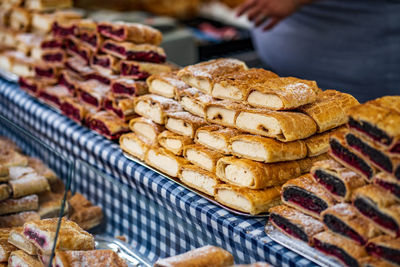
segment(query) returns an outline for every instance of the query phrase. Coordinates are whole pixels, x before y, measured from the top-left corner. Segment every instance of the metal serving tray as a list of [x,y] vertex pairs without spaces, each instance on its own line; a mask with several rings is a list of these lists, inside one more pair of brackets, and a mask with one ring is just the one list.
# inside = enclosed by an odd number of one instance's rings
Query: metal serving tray
[[130,160],[149,169],[174,182],[185,188],[190,191],[206,199],[216,205],[234,214],[247,217],[251,217],[264,218],[268,216],[269,215],[268,213],[264,213],[256,215],[251,215],[251,214],[236,210],[226,206],[218,202],[212,197],[206,194],[188,186],[182,182],[177,178],[172,177],[163,173],[156,169],[148,165],[142,161],[129,154],[123,151],[123,155]]
[[341,267],[343,266],[340,262],[333,258],[324,254],[316,249],[311,247],[306,243],[296,239],[290,237],[284,234],[277,229],[268,221],[265,227],[265,231],[268,236],[274,241],[283,246],[295,252],[320,266],[325,267]]

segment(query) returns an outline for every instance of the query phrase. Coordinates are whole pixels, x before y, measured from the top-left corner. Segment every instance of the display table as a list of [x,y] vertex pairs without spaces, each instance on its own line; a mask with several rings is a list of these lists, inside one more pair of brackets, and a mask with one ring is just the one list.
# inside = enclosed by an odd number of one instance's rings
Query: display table
[[[160,257],[178,254],[206,244],[212,244],[223,247],[234,254],[237,263],[248,263],[256,261],[268,261],[278,266],[316,266],[308,260],[286,249],[269,239],[263,231],[266,220],[241,217],[230,213],[150,170],[125,158],[122,154],[117,143],[110,141],[90,130],[81,126],[41,103],[21,90],[18,85],[0,80],[0,114],[29,131],[50,146],[75,162],[75,173],[72,180],[71,190],[80,192],[97,205],[102,206],[105,214],[105,232],[110,235],[124,235],[132,245],[138,247],[140,252],[153,262]],[[1,124],[0,134],[12,137],[12,133]],[[29,139],[23,141],[29,143]]]

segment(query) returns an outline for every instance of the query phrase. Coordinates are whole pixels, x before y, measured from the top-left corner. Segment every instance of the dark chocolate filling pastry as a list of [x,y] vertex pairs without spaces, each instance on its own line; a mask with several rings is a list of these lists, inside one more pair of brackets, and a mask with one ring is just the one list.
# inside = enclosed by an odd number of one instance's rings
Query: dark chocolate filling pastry
[[284,189],[283,193],[283,197],[285,201],[291,202],[297,205],[302,207],[307,210],[311,211],[311,212],[319,214],[323,211],[328,208],[328,207],[327,203],[315,195],[299,187],[293,186]]
[[286,233],[296,238],[308,243],[309,239],[305,232],[299,227],[292,223],[290,221],[283,217],[277,214],[272,213],[271,215],[270,213],[270,219],[272,222]]
[[87,74],[86,79],[91,80],[89,79],[93,79],[96,80],[106,85],[110,85],[111,84],[111,80],[108,78],[99,74],[95,73],[92,73],[88,75]]
[[399,185],[395,183],[388,182],[384,180],[378,179],[375,180],[376,184],[377,184],[383,188],[384,188],[389,191],[394,195],[400,199],[400,185]]
[[79,109],[75,108],[72,104],[66,102],[62,104],[60,108],[63,113],[63,114],[72,119],[76,121],[82,121],[81,115]]
[[119,46],[111,43],[107,43],[104,45],[104,49],[115,52],[116,53],[122,56],[123,57],[127,56],[126,55],[126,51],[124,47],[123,46]]
[[164,55],[162,55],[154,51],[127,51],[126,54],[127,59],[130,60],[140,61],[156,63],[164,63],[166,60],[166,56]]
[[316,248],[326,254],[331,255],[338,258],[339,259],[348,266],[353,267],[358,267],[359,265],[356,259],[355,259],[342,249],[334,245],[328,244],[329,243],[324,243],[319,240],[315,238],[314,239],[314,244]]
[[366,247],[367,252],[370,254],[377,256],[378,258],[382,258],[386,260],[398,264],[396,265],[400,265],[400,250],[377,245],[373,243],[369,243]]
[[59,98],[53,95],[49,94],[45,92],[39,92],[39,98],[42,98],[55,104],[58,106],[60,106],[61,103],[60,102]]
[[53,62],[61,62],[63,60],[64,56],[62,53],[56,53],[52,54],[46,54],[42,56],[42,58],[44,61]]
[[367,177],[371,179],[373,175],[373,169],[361,158],[344,147],[337,141],[331,138],[330,143],[331,149],[333,154],[348,164],[352,166],[361,172]]
[[68,82],[63,74],[61,74],[59,78],[58,84],[63,86],[67,88],[72,94],[74,94],[76,89],[74,85]]
[[83,33],[79,35],[79,39],[88,44],[92,47],[95,48],[97,48],[98,42],[97,35],[95,34]]
[[362,214],[366,217],[372,220],[376,223],[384,228],[388,229],[392,231],[396,232],[397,235],[400,235],[400,230],[399,226],[394,219],[385,214],[384,214],[375,206],[368,201],[362,198],[356,198],[354,201],[354,205],[359,211]]
[[333,194],[334,194],[341,197],[345,197],[346,193],[346,187],[344,183],[339,179],[333,175],[327,173],[322,170],[316,170],[314,174],[314,178],[322,185]]
[[47,41],[43,41],[41,44],[41,48],[44,49],[49,49],[60,48],[64,48],[63,42],[59,40],[51,40]]
[[129,132],[126,130],[120,131],[113,134],[111,134],[111,133],[107,127],[102,121],[93,119],[91,121],[90,119],[89,126],[90,128],[97,131],[101,134],[111,139],[117,139],[124,133]]
[[26,89],[34,93],[38,92],[37,91],[37,85],[33,84],[29,84],[23,77],[20,77],[18,82],[21,88]]
[[44,246],[46,242],[45,238],[40,236],[39,234],[32,231],[28,229],[24,231],[24,235],[28,236],[31,240],[33,240],[41,247],[43,247]]
[[98,65],[104,68],[110,68],[110,62],[109,58],[101,58],[94,56],[93,59],[92,63],[95,65]]
[[75,29],[76,27],[73,25],[69,27],[64,27],[60,26],[57,22],[55,22],[52,27],[52,32],[54,36],[65,37],[72,35],[74,35]]
[[131,64],[122,63],[121,66],[121,75],[126,76],[132,77],[134,79],[143,80],[149,77],[150,75],[149,73],[142,71],[144,72],[139,71],[138,66]]
[[364,240],[359,234],[346,224],[338,218],[337,217],[330,214],[327,214],[323,216],[323,221],[325,224],[332,232],[337,233],[344,236],[349,238],[355,241],[359,244],[362,245],[366,244],[367,240]]
[[108,37],[113,37],[119,40],[119,41],[123,41],[125,39],[126,33],[124,28],[115,29],[115,31],[112,26],[104,25],[99,25],[98,28],[98,32]]
[[43,69],[45,68],[35,67],[35,72],[36,76],[40,77],[53,78],[54,76],[54,70],[51,68]]
[[120,83],[114,83],[111,89],[112,92],[115,93],[119,94],[134,95],[136,91],[134,86],[126,86]]
[[80,96],[81,96],[82,101],[86,102],[87,103],[96,107],[99,107],[99,101],[94,97],[88,93],[83,91],[82,91]]
[[392,143],[393,139],[382,130],[366,121],[360,121],[354,120],[351,116],[349,119],[348,125],[349,123],[350,128],[353,128],[369,136],[374,140],[388,146]]
[[391,154],[392,153],[400,154],[400,143],[396,143],[390,150]]
[[361,139],[350,133],[346,135],[346,140],[349,145],[366,156],[377,165],[384,170],[385,170],[390,173],[392,172],[393,168],[390,158],[380,151],[370,146],[361,140]]

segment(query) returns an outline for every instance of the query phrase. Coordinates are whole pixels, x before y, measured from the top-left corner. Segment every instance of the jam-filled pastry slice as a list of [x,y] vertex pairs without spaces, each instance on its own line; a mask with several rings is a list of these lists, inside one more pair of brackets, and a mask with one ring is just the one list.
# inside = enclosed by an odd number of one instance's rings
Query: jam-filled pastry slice
[[145,162],[149,165],[162,172],[173,177],[179,177],[183,166],[189,163],[187,160],[182,157],[177,156],[171,152],[163,148],[157,147],[150,148],[145,156]]
[[233,157],[224,157],[218,160],[216,168],[216,175],[222,180],[228,183],[243,187],[254,189],[262,189],[268,187],[282,184],[288,180],[297,177],[301,174],[300,166],[298,161],[275,163],[267,164],[246,159],[241,159]]
[[144,44],[146,43],[155,45],[159,45],[162,40],[162,36],[161,32],[154,28],[141,24],[136,23],[118,22],[102,22],[98,24],[97,29],[99,33],[106,37],[120,42],[125,41],[130,41],[137,44]]
[[307,149],[305,144],[302,140],[284,143],[271,138],[264,137],[251,135],[239,135],[230,139],[230,143],[233,155],[257,161],[268,163],[295,160],[305,158],[307,155]]
[[254,107],[265,108],[275,110],[288,110],[297,108],[303,105],[311,103],[315,101],[320,91],[315,81],[304,80],[292,77],[279,77],[269,79],[259,84],[256,84],[249,89],[247,98],[247,102]]
[[185,158],[193,164],[201,168],[210,172],[215,173],[218,160],[223,157],[223,155],[217,151],[207,148],[202,145],[198,144],[192,144],[184,147],[184,149],[183,154]]
[[40,64],[36,64],[34,68],[34,72],[35,76],[36,77],[46,82],[46,84],[52,85],[56,83],[58,79],[60,72],[60,68],[56,66],[51,66],[42,62]]
[[179,99],[180,94],[186,89],[190,87],[179,79],[176,74],[178,72],[168,72],[166,73],[160,73],[151,75],[146,81],[149,89],[149,93],[160,95],[168,98],[172,98]]
[[116,96],[127,96],[125,97],[134,96],[140,96],[146,94],[148,94],[148,87],[145,81],[136,81],[129,78],[124,77],[120,77],[122,78],[113,79],[111,83],[111,92]]
[[352,194],[354,190],[366,184],[365,180],[358,174],[348,169],[334,160],[323,160],[315,163],[311,170],[311,173],[316,181],[320,184],[325,187],[338,202],[350,202]]
[[41,78],[37,77],[19,77],[18,83],[21,88],[22,89],[28,93],[34,96],[45,86],[46,86],[46,82],[44,82]]
[[57,251],[55,255],[54,264],[53,266],[60,267],[67,267],[76,266],[77,263],[79,263],[79,266],[87,266],[110,267],[128,267],[124,259],[120,258],[117,253],[112,250],[92,250],[88,251]]
[[75,95],[79,86],[79,83],[84,81],[84,78],[76,73],[66,69],[62,71],[61,72],[58,79],[58,85],[61,85],[65,87],[70,91],[72,95]]
[[211,94],[214,97],[220,99],[225,99],[237,101],[245,101],[248,95],[254,86],[264,83],[273,78],[278,78],[278,75],[270,71],[262,69],[251,68],[251,69],[230,73],[224,74],[220,76],[215,79]]
[[26,253],[22,250],[16,250],[11,253],[8,262],[8,266],[13,267],[27,266],[32,267],[41,267],[43,266],[41,262],[39,261],[37,257],[30,255]]
[[8,238],[8,242],[16,247],[21,250],[30,255],[37,255],[37,248],[31,243],[27,240],[23,234],[23,228],[18,227],[11,230]]
[[310,157],[314,157],[328,152],[330,147],[329,142],[330,136],[335,133],[343,130],[346,129],[346,126],[341,126],[334,129],[321,133],[316,134],[305,139],[304,140],[305,144],[307,148],[307,156]]
[[68,10],[63,10],[65,11],[45,12],[32,12],[32,22],[31,26],[32,32],[38,33],[44,35],[46,35],[51,32],[53,25],[55,21],[74,20],[79,20],[82,16],[82,14]]
[[27,211],[25,212],[21,212],[19,213],[2,216],[0,216],[0,226],[1,228],[12,227],[18,227],[22,226],[27,222],[40,220],[40,217],[38,213],[34,211]]
[[31,22],[31,13],[27,10],[23,8],[17,7],[15,7],[11,10],[9,22],[9,27],[13,30],[19,32],[27,32],[30,26]]
[[209,126],[204,126],[198,129],[195,136],[195,142],[205,146],[210,149],[215,150],[225,155],[231,154],[230,143],[230,139],[235,136],[241,134],[241,132],[235,129],[224,127],[217,125],[207,125]]
[[136,116],[136,114],[134,110],[134,98],[130,97],[115,97],[113,94],[109,93],[105,99],[104,102],[104,108],[109,111],[112,112],[125,121],[128,121]]
[[72,19],[70,20],[57,20],[53,23],[51,31],[52,32],[52,36],[56,38],[67,38],[72,37],[76,34],[77,28],[76,26],[80,19]]
[[89,65],[92,54],[93,53],[91,49],[81,44],[80,40],[77,37],[71,36],[67,38],[66,37],[65,44],[66,50],[69,55],[80,57],[87,65],[88,63]]
[[195,116],[188,112],[184,111],[179,111],[175,112],[167,112],[165,127],[169,130],[175,133],[192,138],[194,138],[197,129],[201,127],[206,125],[207,123],[203,118]]
[[70,0],[57,0],[53,1],[39,0],[26,0],[25,2],[25,6],[27,9],[40,11],[44,11],[58,9],[66,8],[70,8],[73,6],[73,2]]
[[120,67],[119,65],[120,73],[121,75],[127,77],[137,80],[143,80],[147,78],[151,75],[153,74],[157,74],[167,72],[171,72],[172,70],[172,66],[168,64],[159,64],[146,62],[130,61],[126,61],[124,60],[120,62]]
[[182,110],[182,109],[178,102],[172,99],[171,99],[156,95],[149,94],[145,95],[135,98],[135,112],[140,115],[149,119],[159,124],[166,124],[166,116],[169,112],[178,111]]
[[[79,227],[76,223],[63,218],[62,219],[57,242],[56,249],[61,250],[93,250],[95,244],[94,237]],[[46,219],[25,223],[24,228],[24,236],[39,249],[46,254],[50,254],[53,247],[59,218],[53,218],[51,219]]]
[[216,101],[211,96],[200,91],[194,88],[188,88],[186,89],[185,89],[181,92],[179,94],[180,103],[184,110],[185,110],[195,115],[205,119],[206,117],[206,106]]
[[388,191],[400,201],[400,180],[397,179],[391,175],[381,172],[376,175],[373,179],[374,184],[375,184],[383,188]]
[[400,204],[398,204],[396,197],[389,193],[384,189],[376,185],[371,184],[360,188],[355,191],[353,199],[353,204],[361,214],[375,224],[379,228],[384,232],[391,236],[396,237],[400,237]]
[[107,54],[98,54],[96,53],[91,56],[90,65],[93,69],[102,73],[106,73],[110,74],[119,73],[119,59],[111,55]]
[[82,101],[96,108],[100,109],[103,105],[104,101],[109,90],[109,86],[105,85],[102,83],[94,79],[82,82],[80,82],[76,85],[78,85],[79,96],[81,100]]
[[193,143],[193,142],[192,138],[185,136],[180,135],[167,130],[163,132],[158,136],[158,141],[159,145],[176,155],[178,156],[182,156],[183,150],[185,146]]
[[63,86],[57,85],[55,86],[47,86],[41,89],[38,93],[38,97],[43,100],[50,105],[54,107],[59,108],[64,100],[66,98],[72,96],[69,90]]
[[221,100],[219,101],[214,101],[206,105],[206,120],[211,123],[213,123],[224,126],[229,127],[235,128],[235,123],[238,116],[241,110],[248,108],[246,105],[239,102],[235,102],[228,100]]
[[356,267],[360,266],[359,260],[362,258],[367,256],[367,253],[364,247],[359,245],[356,243],[338,235],[333,234],[327,231],[324,231],[314,236],[314,244],[315,248],[328,255],[336,258],[341,261],[345,265],[351,267]]
[[65,48],[65,44],[63,39],[54,38],[50,37],[44,37],[40,43],[40,49],[44,50],[59,49]]
[[108,74],[107,72],[103,72],[95,71],[91,73],[90,73],[85,76],[85,79],[90,80],[92,79],[97,81],[105,85],[110,86],[113,80],[117,79],[119,77],[118,75]]
[[161,125],[155,123],[151,120],[143,117],[140,117],[130,120],[129,124],[129,128],[137,135],[147,140],[149,140],[149,142],[153,144],[157,142],[157,138],[159,134],[165,130],[165,128]]
[[369,239],[373,238],[381,234],[381,231],[365,218],[359,214],[356,208],[350,204],[346,203],[341,203],[333,206],[329,208],[322,212],[322,220],[327,228],[334,233],[350,239],[354,241],[360,245],[365,245]]
[[386,261],[400,267],[400,238],[393,238],[389,236],[383,235],[370,240],[369,241],[366,247],[367,252],[372,255],[382,260]]
[[66,69],[68,69],[76,73],[82,77],[86,78],[88,76],[94,73],[95,71],[90,67],[86,65],[86,64],[81,58],[77,57],[70,57],[66,60],[65,65]]
[[312,118],[299,112],[273,111],[262,109],[252,109],[248,108],[240,111],[235,121],[236,128],[246,132],[263,136],[274,138],[284,142],[292,141],[306,138],[315,134],[317,130],[316,124]]
[[9,184],[12,189],[13,193],[13,198],[18,198],[29,195],[41,193],[50,190],[50,186],[48,180],[44,177],[35,173],[29,173],[16,180],[11,180],[10,179]]
[[299,210],[307,214],[316,218],[320,218],[321,213],[328,208],[334,205],[335,201],[331,195],[327,194],[323,186],[315,182],[310,173],[297,178],[290,180],[282,186],[282,202]]
[[46,50],[41,53],[41,60],[50,66],[52,66],[63,67],[67,56],[64,50],[62,49],[54,49],[50,50]]
[[359,103],[354,97],[349,94],[344,93],[334,90],[325,90],[319,94],[316,101],[307,105],[300,107],[300,111],[308,115],[315,120],[318,128],[318,133],[324,132],[344,124],[348,122],[348,111],[353,107],[358,105]]
[[[8,199],[10,197],[11,193],[11,188],[7,185],[9,184],[0,184],[0,201],[2,201]],[[3,202],[0,202],[0,204],[1,203]]]
[[188,164],[183,166],[180,176],[180,180],[187,185],[200,191],[210,196],[214,196],[215,192],[215,187],[219,184],[219,180],[214,173],[205,170],[195,165]]
[[8,199],[1,201],[0,202],[0,215],[3,215],[25,211],[34,211],[38,209],[39,205],[39,199],[37,195],[30,195],[21,198],[15,199]]
[[64,115],[77,122],[80,123],[84,122],[85,119],[90,110],[89,108],[88,110],[87,104],[82,101],[79,99],[73,97],[69,97],[65,99],[61,105],[60,109]]
[[242,71],[247,70],[246,64],[240,60],[228,58],[221,58],[200,63],[193,65],[188,66],[184,68],[178,72],[178,77],[187,84],[207,94],[211,95],[212,90],[214,85],[215,78],[220,76],[224,74],[238,72]]
[[123,120],[113,113],[106,111],[102,111],[89,115],[87,119],[87,124],[91,129],[96,131],[107,138],[111,140],[119,139],[122,134],[129,132],[129,128],[127,124]]
[[324,231],[324,225],[318,220],[295,209],[285,205],[280,205],[274,207],[269,210],[270,215],[269,220],[274,226],[282,232],[287,235],[295,238],[312,245],[313,240],[313,236],[323,231]]

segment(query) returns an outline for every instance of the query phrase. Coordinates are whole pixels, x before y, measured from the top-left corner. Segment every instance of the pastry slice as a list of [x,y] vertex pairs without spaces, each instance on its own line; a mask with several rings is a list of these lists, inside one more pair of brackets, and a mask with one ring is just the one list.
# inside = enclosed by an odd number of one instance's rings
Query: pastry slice
[[95,206],[88,200],[82,195],[77,193],[68,200],[71,207],[71,210],[69,215],[69,219],[77,223],[82,229],[87,230],[91,229],[101,224],[103,217],[103,213],[101,207]]
[[372,255],[380,259],[391,263],[397,266],[400,266],[400,238],[393,238],[387,235],[383,235],[370,240],[369,241],[366,247],[367,252]]
[[[18,43],[17,38],[17,32],[13,30],[6,28],[8,29],[2,29],[1,33],[0,34],[2,42],[3,47],[8,49],[13,50],[17,47]],[[7,50],[6,54],[8,52]]]
[[7,185],[9,184],[0,184],[0,201],[1,201],[0,203],[2,203],[2,201],[8,199],[10,197],[11,193],[11,188]]
[[248,94],[252,91],[252,87],[266,82],[272,78],[278,78],[278,75],[270,71],[262,69],[251,68],[247,70],[236,72],[230,73],[216,77],[212,91],[211,95],[216,98],[223,99],[233,100],[238,101],[246,101]]
[[92,55],[92,51],[88,48],[82,45],[81,45],[80,41],[77,37],[71,36],[69,36],[69,37],[65,39],[65,45],[67,53],[71,55],[71,56],[75,56],[79,57],[87,64],[89,64]]
[[129,124],[129,128],[137,135],[143,138],[148,140],[149,142],[153,144],[157,142],[157,138],[159,134],[165,130],[165,128],[161,125],[155,123],[151,120],[143,117],[140,117],[130,120]]
[[239,102],[233,102],[229,100],[223,100],[219,101],[214,101],[206,105],[206,120],[211,123],[215,123],[216,124],[234,128],[236,125],[235,123],[240,111],[247,108],[247,106]]
[[184,111],[179,111],[175,112],[167,112],[165,127],[169,130],[175,133],[192,138],[194,138],[197,129],[207,124],[205,120],[202,118],[195,116],[188,112]]
[[79,266],[86,266],[109,267],[128,267],[124,259],[120,258],[117,253],[112,250],[92,250],[90,251],[57,251],[55,255],[54,262],[54,266],[61,267],[70,267],[75,266],[79,263]]
[[233,185],[225,184],[221,184],[216,186],[216,191],[215,196],[216,200],[222,204],[234,209],[254,215],[266,212],[271,208],[281,203],[280,198],[280,187],[270,187],[265,189],[255,190],[247,188],[239,187]]
[[8,28],[10,23],[10,19],[11,9],[12,11],[11,6],[9,7],[3,6],[8,2],[2,2],[2,8],[0,10],[0,27],[3,28]]
[[68,89],[63,86],[57,85],[55,86],[47,86],[41,89],[38,93],[38,97],[43,100],[50,105],[54,107],[59,108],[64,100],[66,98],[71,96],[71,94]]
[[10,151],[10,148],[6,149],[6,151],[2,151],[2,147],[0,147],[0,165],[3,169],[3,167],[8,168],[14,166],[26,166],[28,163],[28,158],[20,153],[12,149]]
[[103,105],[105,99],[110,87],[96,80],[91,80],[80,82],[78,85],[79,94],[81,101],[82,101],[94,107],[95,108],[100,109]]
[[[6,71],[11,72],[13,64],[13,58],[9,56],[7,52],[1,52],[0,55],[0,68]],[[0,39],[1,41],[1,37],[0,35]]]
[[295,179],[290,180],[282,186],[282,202],[287,205],[297,209],[304,213],[319,219],[322,212],[335,204],[335,200],[331,196],[330,194],[326,194],[324,187],[319,184],[315,182],[310,174],[307,174],[302,176]]
[[85,76],[85,79],[89,80],[91,79],[96,80],[100,82],[105,85],[110,86],[113,80],[117,79],[120,76],[116,75],[113,75],[106,73],[95,71],[91,73],[90,73]]
[[157,147],[152,147],[154,148],[150,148],[145,156],[145,162],[149,165],[162,172],[170,176],[175,177],[179,177],[182,170],[183,165],[188,164],[188,161],[182,157],[177,156],[165,149]]
[[80,123],[84,122],[84,121],[86,117],[89,113],[90,109],[88,109],[87,104],[82,101],[79,99],[72,97],[68,97],[64,99],[62,105],[61,103],[60,109],[64,115],[77,122]]
[[31,33],[21,33],[16,36],[16,39],[18,42],[17,50],[23,53],[28,56],[31,56],[31,51],[36,47],[40,47],[43,40],[43,37],[37,34]]
[[226,266],[230,266],[234,264],[234,259],[232,255],[227,251],[221,248],[209,245],[203,247],[195,249],[179,255],[163,259],[159,259],[154,265],[154,267],[184,266],[196,266],[200,267],[211,266],[218,266],[222,267]]
[[38,258],[28,254],[21,250],[17,250],[12,252],[8,261],[8,266],[11,267],[18,267],[22,266],[33,267],[43,267],[42,263],[38,260]]
[[54,84],[57,82],[60,71],[60,68],[56,66],[52,66],[48,65],[43,62],[40,62],[40,64],[36,64],[34,68],[34,73],[37,78],[44,80],[50,85]]
[[400,181],[391,175],[387,174],[383,172],[381,172],[374,176],[373,180],[374,184],[375,184],[383,188],[388,191],[394,196],[398,198],[399,201],[400,199]]
[[223,157],[217,161],[216,173],[217,177],[226,182],[232,184],[253,189],[262,189],[268,187],[282,184],[288,180],[302,175],[298,161],[266,164],[246,159],[240,159],[233,157]]
[[369,239],[373,238],[381,234],[381,231],[377,228],[365,218],[357,212],[356,208],[350,204],[346,203],[341,203],[333,206],[329,208],[322,212],[322,220],[325,225],[331,232],[347,238],[352,240],[360,245],[365,245]]
[[206,118],[206,109],[207,105],[208,105],[215,102],[215,99],[214,101],[211,95],[205,94],[198,90],[194,88],[188,88],[179,93],[180,104],[182,105],[183,109],[193,114],[202,118]]
[[183,150],[185,146],[193,143],[192,138],[185,136],[180,135],[167,130],[165,131],[164,131],[159,135],[157,140],[158,140],[159,145],[176,155],[178,156],[182,156]]
[[314,179],[321,185],[339,202],[350,202],[354,190],[365,185],[366,183],[364,179],[358,174],[346,168],[334,160],[323,160],[315,163],[311,170],[311,175],[312,173]]
[[28,163],[29,167],[33,168],[37,174],[42,176],[46,178],[49,182],[49,183],[53,183],[54,182],[58,179],[57,176],[54,171],[53,171],[48,167],[40,160],[39,159],[30,157],[28,160]]
[[19,77],[18,83],[21,89],[25,90],[27,92],[32,95],[36,95],[41,88],[43,88],[44,85],[45,87],[45,83],[42,82],[42,79],[35,77]]
[[77,57],[69,57],[65,63],[65,67],[70,70],[74,72],[83,77],[86,77],[94,73],[95,71],[91,68],[85,64],[85,63],[81,58]]
[[345,266],[353,267],[360,266],[358,260],[368,255],[364,247],[357,244],[357,243],[350,241],[343,237],[324,231],[314,236],[314,245],[317,249],[326,254],[334,257],[341,261]]
[[143,44],[136,45],[129,42],[121,42],[121,43],[110,40],[108,40],[103,43],[101,50],[103,52],[114,56],[121,59],[147,62],[158,63],[164,63],[166,60],[166,55],[164,50],[160,47],[154,46],[155,45]]
[[28,174],[35,173],[35,171],[32,167],[28,166],[10,166],[9,169],[9,175],[8,175],[10,180],[16,180],[23,177],[24,175]]
[[248,69],[245,63],[239,60],[227,58],[222,58],[199,63],[194,65],[188,66],[184,68],[178,72],[178,77],[187,84],[207,94],[211,95],[212,90],[214,85],[214,79],[224,74],[238,72],[243,71]]
[[18,227],[23,226],[26,222],[40,220],[40,217],[37,212],[32,211],[28,211],[26,212],[22,212],[15,214],[0,216],[0,226],[1,228],[10,227]]
[[122,77],[117,79],[113,79],[111,85],[111,92],[116,96],[138,96],[143,95],[148,93],[148,89],[147,84],[143,81],[137,81],[127,78]]
[[167,73],[152,74],[147,80],[147,84],[149,88],[149,93],[160,95],[169,98],[173,98],[178,99],[182,91],[189,87],[177,77],[176,72],[165,72]]
[[15,199],[8,199],[1,201],[0,202],[0,215],[3,215],[25,211],[34,211],[38,209],[39,205],[39,200],[37,195],[30,195],[21,198]]
[[189,164],[191,165],[184,165],[181,172],[180,177],[181,181],[187,185],[208,195],[214,196],[215,192],[215,188],[219,183],[219,179],[215,175],[215,174],[205,170],[197,166]]
[[50,12],[33,12],[32,15],[32,31],[40,34],[45,35],[51,32],[53,25],[55,21],[61,21],[76,20],[81,18],[83,16],[79,13],[68,10],[62,11],[61,9],[60,11]]
[[178,102],[174,100],[166,98],[161,96],[149,94],[150,95],[145,95],[135,98],[135,112],[140,115],[149,119],[159,124],[165,124],[166,118],[167,113],[175,111],[180,111],[181,107]]
[[101,111],[94,114],[90,114],[87,120],[87,124],[89,128],[96,131],[107,138],[111,140],[119,139],[122,134],[129,132],[129,128],[127,124],[120,118],[116,115],[112,113],[105,111]]
[[[77,27],[77,33],[78,35],[82,33],[88,32],[91,33],[97,33],[97,22],[91,19],[82,19],[78,21],[76,25]],[[83,42],[85,41],[83,40],[82,40]]]
[[51,50],[46,50],[41,53],[41,60],[47,64],[47,65],[52,66],[63,67],[64,65],[65,59],[66,61],[67,56],[63,49],[53,49]]
[[115,57],[111,55],[107,54],[99,54],[95,53],[91,56],[90,65],[91,67],[96,70],[102,73],[109,73],[107,74],[119,73],[119,60]]
[[134,110],[134,98],[130,97],[116,97],[112,95],[114,94],[108,93],[104,101],[104,106],[105,110],[112,112],[125,121],[129,121],[131,119],[136,116],[136,114]]
[[143,80],[147,78],[151,75],[153,74],[157,74],[166,72],[170,72],[173,70],[172,69],[171,65],[167,64],[161,64],[145,62],[132,61],[128,61],[124,60],[120,62],[120,72],[122,76],[124,76],[137,80]]
[[150,141],[134,133],[128,133],[126,134],[121,135],[120,140],[120,145],[121,149],[131,155],[132,155],[141,160],[144,161],[144,158],[147,152],[150,148],[152,144]]
[[34,67],[35,61],[24,54],[20,52],[16,51],[8,51],[7,53],[6,51],[6,56],[10,57],[12,62],[10,71],[15,74],[19,76],[30,77],[30,76],[34,76]]
[[52,24],[52,28],[51,30],[53,37],[60,38],[68,38],[74,36],[76,32],[76,24],[77,24],[79,20],[71,19],[73,20],[57,20]]
[[304,141],[296,141],[284,143],[273,139],[259,136],[249,135],[239,135],[234,137],[230,140],[230,144],[233,155],[257,161],[268,163],[301,159],[307,157],[307,149]]
[[[40,215],[41,219],[50,218],[55,218],[59,216],[61,210],[64,193],[64,192],[60,193],[56,193],[49,191],[42,193],[39,196],[39,205],[38,214]],[[68,211],[68,205],[66,202],[64,209],[64,216]]]
[[[95,245],[93,236],[83,230],[75,223],[64,218],[62,218],[58,237],[56,247],[57,250],[93,250]],[[58,218],[54,218],[52,219],[47,219],[25,223],[24,228],[24,236],[39,249],[45,254],[49,255],[51,253],[54,243],[54,239],[58,223]]]
[[30,255],[37,255],[37,250],[35,246],[27,240],[23,234],[23,228],[16,228],[11,230],[8,239],[8,243],[12,244],[12,245]]
[[292,141],[306,138],[311,136],[316,133],[317,127],[313,119],[306,115],[298,112],[276,111],[272,111],[261,109],[245,109],[240,111],[235,121],[236,128],[246,132],[263,136],[274,138],[284,142]]
[[79,83],[84,81],[84,79],[79,75],[69,70],[64,70],[60,73],[58,81],[58,85],[61,85],[65,87],[70,91],[72,95],[75,95],[79,87]]
[[353,200],[353,204],[362,215],[376,225],[380,229],[384,232],[391,236],[396,237],[400,237],[400,204],[397,203],[396,197],[391,194],[388,194],[386,190],[376,185],[371,184],[357,189],[354,193]]
[[312,245],[313,241],[313,236],[323,231],[324,231],[324,225],[318,220],[295,209],[285,205],[281,205],[273,207],[269,210],[270,215],[269,220],[276,228],[288,236],[293,237],[309,244]]
[[219,152],[226,155],[230,155],[231,151],[229,143],[231,138],[237,135],[241,134],[241,132],[235,129],[222,127],[217,125],[210,125],[208,126],[204,126],[198,129],[195,136],[195,142],[203,145],[208,148]]
[[7,262],[9,259],[10,255],[12,252],[17,250],[17,248],[13,245],[9,243],[8,244],[7,238],[3,239],[0,239],[0,262]]
[[[65,44],[63,39],[59,39],[50,37],[42,37],[40,44],[40,49],[44,50],[53,49],[61,49],[65,47]],[[41,36],[36,34],[35,34],[37,36]]]
[[70,8],[73,6],[73,2],[70,0],[25,0],[25,6],[27,9],[41,11],[57,9],[66,8]]
[[50,190],[50,186],[46,178],[42,176],[35,173],[29,173],[18,179],[9,181],[9,184],[12,189],[13,193],[13,198],[18,198],[29,195],[41,193]]
[[11,29],[17,32],[26,32],[29,30],[31,23],[31,16],[29,11],[25,9],[17,7],[13,7],[11,11],[10,16],[10,25],[9,25]]
[[220,153],[214,150],[209,149],[199,144],[191,144],[193,145],[188,145],[184,147],[184,149],[183,154],[186,159],[193,164],[201,168],[210,172],[215,173],[218,160],[224,156]]
[[328,152],[330,147],[329,143],[329,139],[331,135],[337,132],[343,131],[346,127],[347,126],[342,126],[325,132],[316,134],[308,138],[304,139],[305,144],[307,148],[307,156],[310,157],[314,157]]

